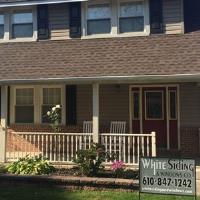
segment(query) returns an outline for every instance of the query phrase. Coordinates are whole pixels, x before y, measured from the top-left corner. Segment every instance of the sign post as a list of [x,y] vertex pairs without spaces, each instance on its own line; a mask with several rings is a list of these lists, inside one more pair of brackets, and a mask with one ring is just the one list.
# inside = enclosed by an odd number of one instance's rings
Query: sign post
[[[139,165],[140,169],[139,192],[140,193],[159,194],[171,195],[192,196],[196,198],[196,165],[195,160],[191,159],[164,158],[150,157],[141,157]],[[140,200],[140,194],[139,195]]]

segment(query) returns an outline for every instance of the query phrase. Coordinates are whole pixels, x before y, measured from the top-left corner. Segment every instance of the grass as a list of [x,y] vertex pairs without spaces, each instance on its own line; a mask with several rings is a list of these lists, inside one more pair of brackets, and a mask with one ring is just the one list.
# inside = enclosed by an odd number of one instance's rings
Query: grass
[[[103,200],[138,200],[138,193],[123,192],[109,191],[73,191],[73,192],[62,189],[50,188],[35,187],[25,186],[14,187],[10,186],[11,187],[0,187],[0,200]],[[142,194],[141,196],[141,200],[191,200],[195,198],[187,197],[163,196],[147,195],[146,195]]]

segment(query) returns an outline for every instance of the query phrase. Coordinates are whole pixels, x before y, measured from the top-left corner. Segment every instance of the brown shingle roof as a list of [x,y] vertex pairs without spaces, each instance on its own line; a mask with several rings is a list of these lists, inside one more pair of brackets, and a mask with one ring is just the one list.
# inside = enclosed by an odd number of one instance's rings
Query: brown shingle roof
[[0,44],[0,80],[18,79],[16,80],[25,79],[62,78],[77,77],[117,76],[153,75],[195,74],[200,72],[200,33],[196,34],[176,35],[166,35],[142,37],[118,38],[80,40],[50,41],[15,43]]

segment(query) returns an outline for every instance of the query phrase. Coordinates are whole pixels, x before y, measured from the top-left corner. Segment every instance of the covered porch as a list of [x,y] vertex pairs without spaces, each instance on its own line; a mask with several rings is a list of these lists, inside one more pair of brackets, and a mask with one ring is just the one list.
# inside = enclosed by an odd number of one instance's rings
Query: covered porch
[[[91,147],[92,143],[100,143],[104,145],[107,152],[116,154],[116,160],[121,160],[128,165],[138,165],[139,156],[164,156],[167,154],[183,155],[188,149],[190,155],[198,155],[199,142],[197,142],[194,152],[189,151],[190,147],[185,149],[185,143],[189,142],[195,137],[195,142],[199,141],[198,124],[194,125],[195,121],[187,122],[191,114],[184,111],[196,103],[195,99],[191,102],[184,101],[183,98],[190,98],[190,92],[195,94],[198,90],[198,84],[143,84],[121,83],[100,83],[82,84],[50,83],[52,84],[13,85],[1,86],[1,122],[2,126],[1,133],[1,161],[9,162],[28,155],[32,156],[41,154],[54,163],[69,164],[73,163],[73,159],[76,155],[76,151],[80,149],[87,149]],[[58,133],[53,133],[51,128],[43,115],[55,104],[61,104],[61,131]],[[120,131],[111,127],[111,122],[123,122],[125,125],[125,129]],[[84,130],[84,122],[91,122],[91,131]],[[192,115],[197,112],[194,108]]]

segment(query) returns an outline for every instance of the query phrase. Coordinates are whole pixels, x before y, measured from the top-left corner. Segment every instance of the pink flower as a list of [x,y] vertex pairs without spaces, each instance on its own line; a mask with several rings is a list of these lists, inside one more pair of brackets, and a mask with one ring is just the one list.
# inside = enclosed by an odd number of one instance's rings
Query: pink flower
[[111,169],[114,171],[118,170],[119,169],[123,169],[124,168],[124,164],[123,161],[116,161],[112,163]]

